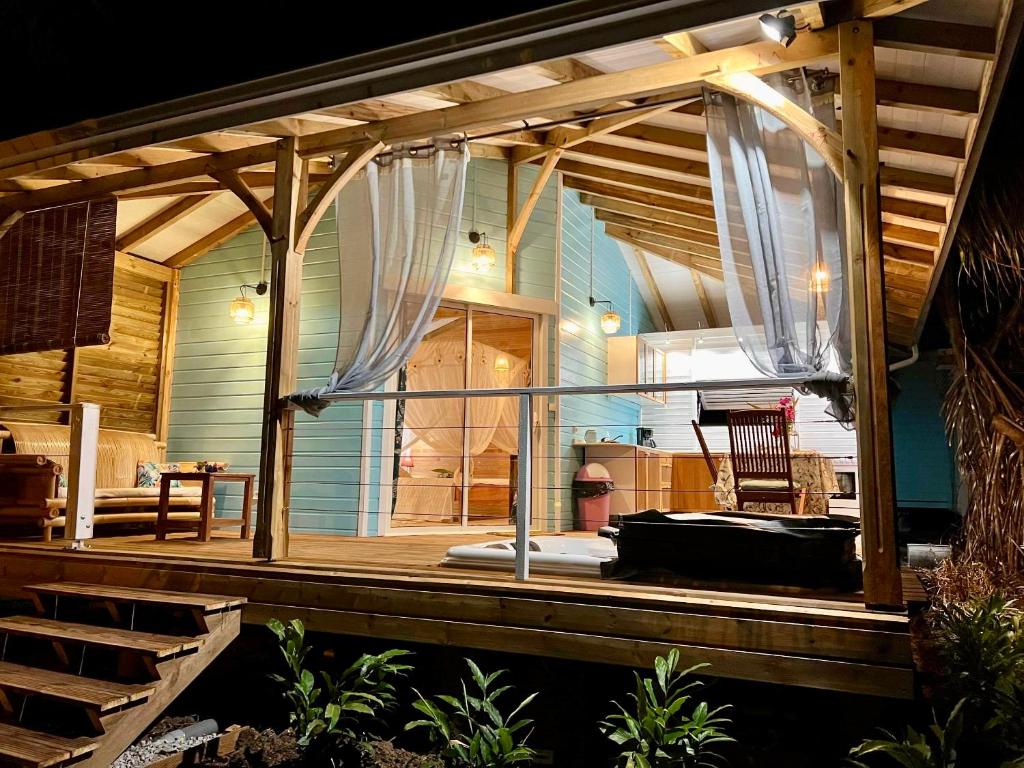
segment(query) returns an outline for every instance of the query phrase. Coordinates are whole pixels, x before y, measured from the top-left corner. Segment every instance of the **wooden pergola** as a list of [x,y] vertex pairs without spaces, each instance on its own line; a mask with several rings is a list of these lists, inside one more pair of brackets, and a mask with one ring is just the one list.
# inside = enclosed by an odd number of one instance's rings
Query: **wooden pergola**
[[[551,59],[528,50],[498,78],[479,75],[404,91],[369,91],[369,98],[311,106],[306,95],[278,99],[275,114],[241,125],[230,111],[215,128],[216,119],[118,126],[109,120],[0,142],[0,236],[23,212],[108,196],[149,212],[118,233],[117,248],[179,270],[255,223],[271,242],[271,296],[256,556],[275,560],[287,554],[287,462],[292,416],[281,399],[295,388],[302,255],[313,229],[338,192],[370,159],[391,145],[466,136],[474,155],[509,160],[507,292],[515,292],[515,253],[545,182],[556,172],[593,208],[613,239],[692,269],[699,296],[703,280],[723,277],[702,126],[702,87],[724,90],[769,108],[817,148],[844,185],[853,330],[867,604],[893,607],[901,603],[894,530],[893,477],[887,377],[890,356],[909,351],[920,335],[992,110],[1019,33],[1021,11],[1013,0],[986,0],[992,23],[980,24],[929,18],[922,0],[867,0],[853,17],[827,2],[791,7],[802,30],[789,48],[761,39],[732,45],[737,25],[750,30],[756,14],[682,30],[664,27],[631,44]],[[837,74],[842,122],[831,132],[793,104],[775,100],[760,77],[802,66]],[[917,81],[912,68],[891,65],[902,60],[936,62],[978,82],[971,88]],[[516,206],[520,170],[528,164],[539,168],[523,205]],[[966,125],[960,136],[943,122]],[[901,118],[881,120],[894,110]]]

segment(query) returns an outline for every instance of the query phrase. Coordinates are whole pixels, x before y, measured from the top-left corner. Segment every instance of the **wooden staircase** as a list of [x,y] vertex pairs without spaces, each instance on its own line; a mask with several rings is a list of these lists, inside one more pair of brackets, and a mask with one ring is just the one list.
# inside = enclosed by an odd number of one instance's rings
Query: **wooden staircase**
[[80,768],[107,768],[239,634],[243,598],[70,583],[53,583],[25,586],[36,607],[36,615],[0,617],[0,767],[37,768],[70,765]]

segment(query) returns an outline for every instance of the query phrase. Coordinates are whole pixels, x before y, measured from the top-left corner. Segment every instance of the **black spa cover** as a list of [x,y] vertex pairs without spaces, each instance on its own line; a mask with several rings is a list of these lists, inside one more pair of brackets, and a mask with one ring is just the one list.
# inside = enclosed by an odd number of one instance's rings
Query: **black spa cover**
[[618,558],[603,565],[602,572],[605,578],[622,579],[637,578],[650,579],[673,574],[695,579],[728,580],[768,584],[847,588],[859,588],[861,567],[855,552],[855,539],[859,532],[858,523],[818,516],[771,515],[734,512],[717,514],[683,513],[666,515],[654,509],[621,518],[617,536]]

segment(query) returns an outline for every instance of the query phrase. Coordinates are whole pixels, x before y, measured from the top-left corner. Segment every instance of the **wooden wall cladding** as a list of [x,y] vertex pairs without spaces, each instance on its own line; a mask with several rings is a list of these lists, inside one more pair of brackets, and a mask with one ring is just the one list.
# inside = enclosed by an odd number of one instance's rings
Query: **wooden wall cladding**
[[[0,356],[0,405],[35,405],[51,403],[92,402],[101,405],[101,427],[156,434],[160,425],[160,395],[163,367],[170,364],[166,349],[173,351],[172,341],[164,337],[170,308],[173,304],[173,270],[119,252],[115,265],[110,344],[57,351]],[[59,412],[34,413],[30,420],[57,422],[67,418]],[[12,418],[29,418],[16,413]]]

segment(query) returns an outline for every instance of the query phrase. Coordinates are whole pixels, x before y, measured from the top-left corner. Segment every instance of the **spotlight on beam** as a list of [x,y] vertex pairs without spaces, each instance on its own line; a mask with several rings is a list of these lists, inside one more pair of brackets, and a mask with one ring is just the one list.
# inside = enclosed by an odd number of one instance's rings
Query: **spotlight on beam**
[[766,37],[778,43],[784,47],[788,47],[795,41],[797,32],[796,20],[792,13],[787,10],[780,10],[777,15],[766,13],[758,17],[762,32]]

